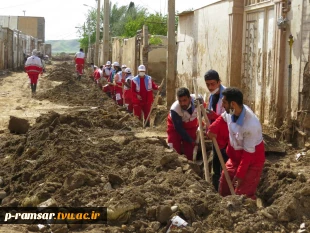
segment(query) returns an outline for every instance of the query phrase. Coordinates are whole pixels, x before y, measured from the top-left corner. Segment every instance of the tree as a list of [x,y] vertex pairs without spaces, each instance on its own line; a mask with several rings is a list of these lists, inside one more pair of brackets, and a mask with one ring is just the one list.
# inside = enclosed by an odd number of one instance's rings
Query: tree
[[[145,23],[148,27],[150,34],[155,35],[167,35],[167,15],[162,15],[158,13],[152,14],[148,14],[147,9],[143,7],[135,5],[133,1],[127,6],[121,6],[119,7],[117,3],[110,6],[110,26],[110,37],[132,37],[136,35],[137,30],[141,29]],[[86,26],[87,30],[78,29],[80,40],[79,40],[81,47],[88,47],[88,32],[91,34],[90,39],[91,44],[95,43],[96,19],[97,11],[94,9],[88,12],[86,20]],[[100,15],[101,23],[100,25],[103,25],[104,11],[102,10]],[[103,37],[103,28],[101,28],[100,39]]]

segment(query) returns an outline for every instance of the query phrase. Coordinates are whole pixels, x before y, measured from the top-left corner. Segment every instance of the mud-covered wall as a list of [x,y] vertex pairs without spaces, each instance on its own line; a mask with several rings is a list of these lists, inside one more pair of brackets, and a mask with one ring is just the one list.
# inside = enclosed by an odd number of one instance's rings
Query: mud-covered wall
[[[117,39],[119,38],[112,40],[112,63],[116,61],[120,63],[122,63],[121,56],[122,50],[121,46],[122,42],[122,39]],[[106,62],[105,60],[104,62]]]
[[203,94],[207,91],[203,76],[207,70],[214,69],[218,71],[224,85],[228,82],[228,77],[226,77],[228,56],[229,18],[228,12],[229,8],[229,1],[221,1],[213,4],[208,5],[203,8],[184,14],[180,14],[179,19],[177,41],[177,87],[187,86],[193,92],[192,79],[197,77],[198,79],[199,92]]
[[[294,75],[299,78],[299,82],[293,84],[294,88],[294,93],[292,93],[292,105],[294,109],[294,117],[297,116],[297,123],[298,131],[305,133],[305,136],[299,133],[299,139],[306,140],[306,136],[309,137],[310,133],[310,2],[306,0],[301,0],[298,6],[299,12],[301,12],[301,31],[295,35],[297,35],[297,42],[298,47],[294,47],[293,52],[293,65]],[[297,64],[294,70],[294,62]],[[297,62],[301,62],[299,67]],[[298,70],[296,69],[301,68]]]
[[[132,74],[137,74],[137,69],[140,64],[138,64],[139,52],[139,48],[136,42],[136,36],[131,38],[125,39],[117,38],[113,40],[112,45],[112,62],[116,61],[121,64],[125,64],[132,69]],[[148,74],[150,75],[160,82],[162,78],[166,76],[166,56],[167,48],[160,48],[154,47],[150,44],[150,51],[148,55],[148,68],[147,66]],[[161,37],[163,45],[167,44],[167,40],[165,36]]]
[[125,39],[123,43],[121,57],[122,63],[127,65],[127,67],[131,68],[133,74],[136,74],[138,65],[136,60],[138,51],[136,43],[136,37],[132,37],[134,38]]
[[19,16],[18,19],[18,30],[22,31],[25,34],[30,35],[34,37],[39,39],[41,42],[45,42],[45,21],[44,17],[33,17],[23,16]]
[[2,27],[10,28],[11,30],[18,29],[18,16],[0,16],[0,25],[2,25]]
[[[150,45],[150,50],[148,57],[148,74],[153,78],[156,83],[160,84],[161,80],[166,77],[166,72],[167,52],[167,47],[158,48],[156,45]],[[167,46],[167,37],[165,36],[155,36],[159,38],[160,38],[162,42],[161,46]]]

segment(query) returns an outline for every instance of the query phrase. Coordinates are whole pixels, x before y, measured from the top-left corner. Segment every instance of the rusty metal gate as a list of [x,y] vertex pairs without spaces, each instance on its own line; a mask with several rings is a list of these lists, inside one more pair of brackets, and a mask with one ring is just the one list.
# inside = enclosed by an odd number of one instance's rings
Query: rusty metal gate
[[244,33],[245,36],[244,41],[243,71],[242,86],[244,94],[245,103],[250,106],[264,124],[268,124],[270,119],[270,110],[272,106],[273,67],[274,51],[274,33],[275,29],[274,12],[273,8],[267,8],[253,12],[247,12]]

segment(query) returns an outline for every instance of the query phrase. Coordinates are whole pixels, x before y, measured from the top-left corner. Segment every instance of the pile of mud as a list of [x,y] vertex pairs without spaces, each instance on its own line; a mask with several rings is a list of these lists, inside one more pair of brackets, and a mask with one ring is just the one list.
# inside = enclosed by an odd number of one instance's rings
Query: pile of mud
[[[202,177],[202,168],[169,149],[165,140],[157,137],[136,138],[134,130],[142,126],[140,122],[109,101],[105,101],[100,105],[90,107],[86,105],[72,110],[66,114],[51,113],[40,116],[26,135],[0,134],[0,188],[1,206],[35,206],[47,201],[52,205],[78,207],[108,206],[108,225],[61,225],[60,233],[84,229],[84,232],[165,232],[170,219],[176,214],[188,222],[189,226],[177,232],[296,232],[303,222],[309,228],[310,188],[309,180],[304,175],[277,164],[266,163],[258,193],[263,200],[261,205],[242,196],[220,197]],[[79,86],[81,92],[83,83],[74,80],[69,84]],[[90,96],[98,89],[90,89],[81,93]],[[70,104],[79,104],[77,94]],[[52,229],[46,228],[42,232],[59,232]],[[62,95],[58,91],[57,87],[53,90],[55,95]],[[69,88],[68,95],[72,96],[73,88]],[[162,118],[167,115],[162,112]]]
[[41,100],[48,100],[60,104],[71,106],[73,105],[78,106],[88,106],[90,107],[103,106],[103,104],[110,106],[115,106],[114,102],[109,99],[107,95],[103,94],[103,92],[92,82],[84,76],[79,82],[76,78],[76,76],[74,73],[74,66],[71,64],[65,62],[50,71],[50,72],[45,78],[46,80],[53,81],[61,81],[61,83],[53,88],[48,90],[44,92],[39,92],[35,97],[36,99]]
[[69,62],[64,62],[60,64],[57,64],[57,67],[53,68],[50,68],[46,69],[47,73],[48,73],[46,77],[45,75],[45,78],[52,81],[67,81],[73,78],[74,76],[74,67],[73,65],[68,63]]
[[[303,176],[281,169],[267,163],[259,191],[260,196],[264,198],[267,208],[258,208],[255,202],[240,196],[222,198],[214,192],[212,187],[201,178],[202,172],[200,167],[168,149],[165,141],[159,138],[151,138],[139,139],[130,130],[116,130],[117,125],[108,123],[103,119],[95,120],[99,110],[89,111],[66,115],[60,115],[54,112],[38,117],[37,122],[25,136],[11,135],[1,139],[0,148],[1,178],[2,182],[1,186],[6,193],[6,197],[2,199],[2,206],[35,206],[47,200],[58,206],[104,206],[110,208],[109,224],[105,226],[96,226],[103,229],[113,229],[117,232],[165,232],[167,223],[172,216],[179,215],[191,225],[181,232],[216,232],[222,229],[231,232],[265,232],[270,231],[287,232],[296,231],[302,222],[309,224],[310,187],[306,180]],[[95,226],[88,226],[90,230]]]

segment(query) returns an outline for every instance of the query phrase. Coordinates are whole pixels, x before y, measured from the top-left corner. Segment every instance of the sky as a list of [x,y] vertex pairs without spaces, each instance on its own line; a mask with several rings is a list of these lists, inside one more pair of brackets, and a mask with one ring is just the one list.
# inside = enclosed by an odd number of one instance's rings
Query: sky
[[[76,27],[82,26],[86,19],[87,11],[92,8],[82,5],[85,4],[96,8],[96,0],[8,0],[10,1],[0,0],[0,15],[21,16],[39,16],[45,18],[45,40],[66,40],[78,38],[77,29]],[[163,14],[167,13],[168,4],[168,0],[111,0],[112,4],[118,3],[118,6],[127,5],[132,1],[137,5],[142,6],[148,9],[149,13],[161,12]],[[199,8],[206,4],[207,0],[175,0],[176,4],[176,11],[181,12],[186,10]],[[100,0],[102,6],[104,1],[105,0]]]

